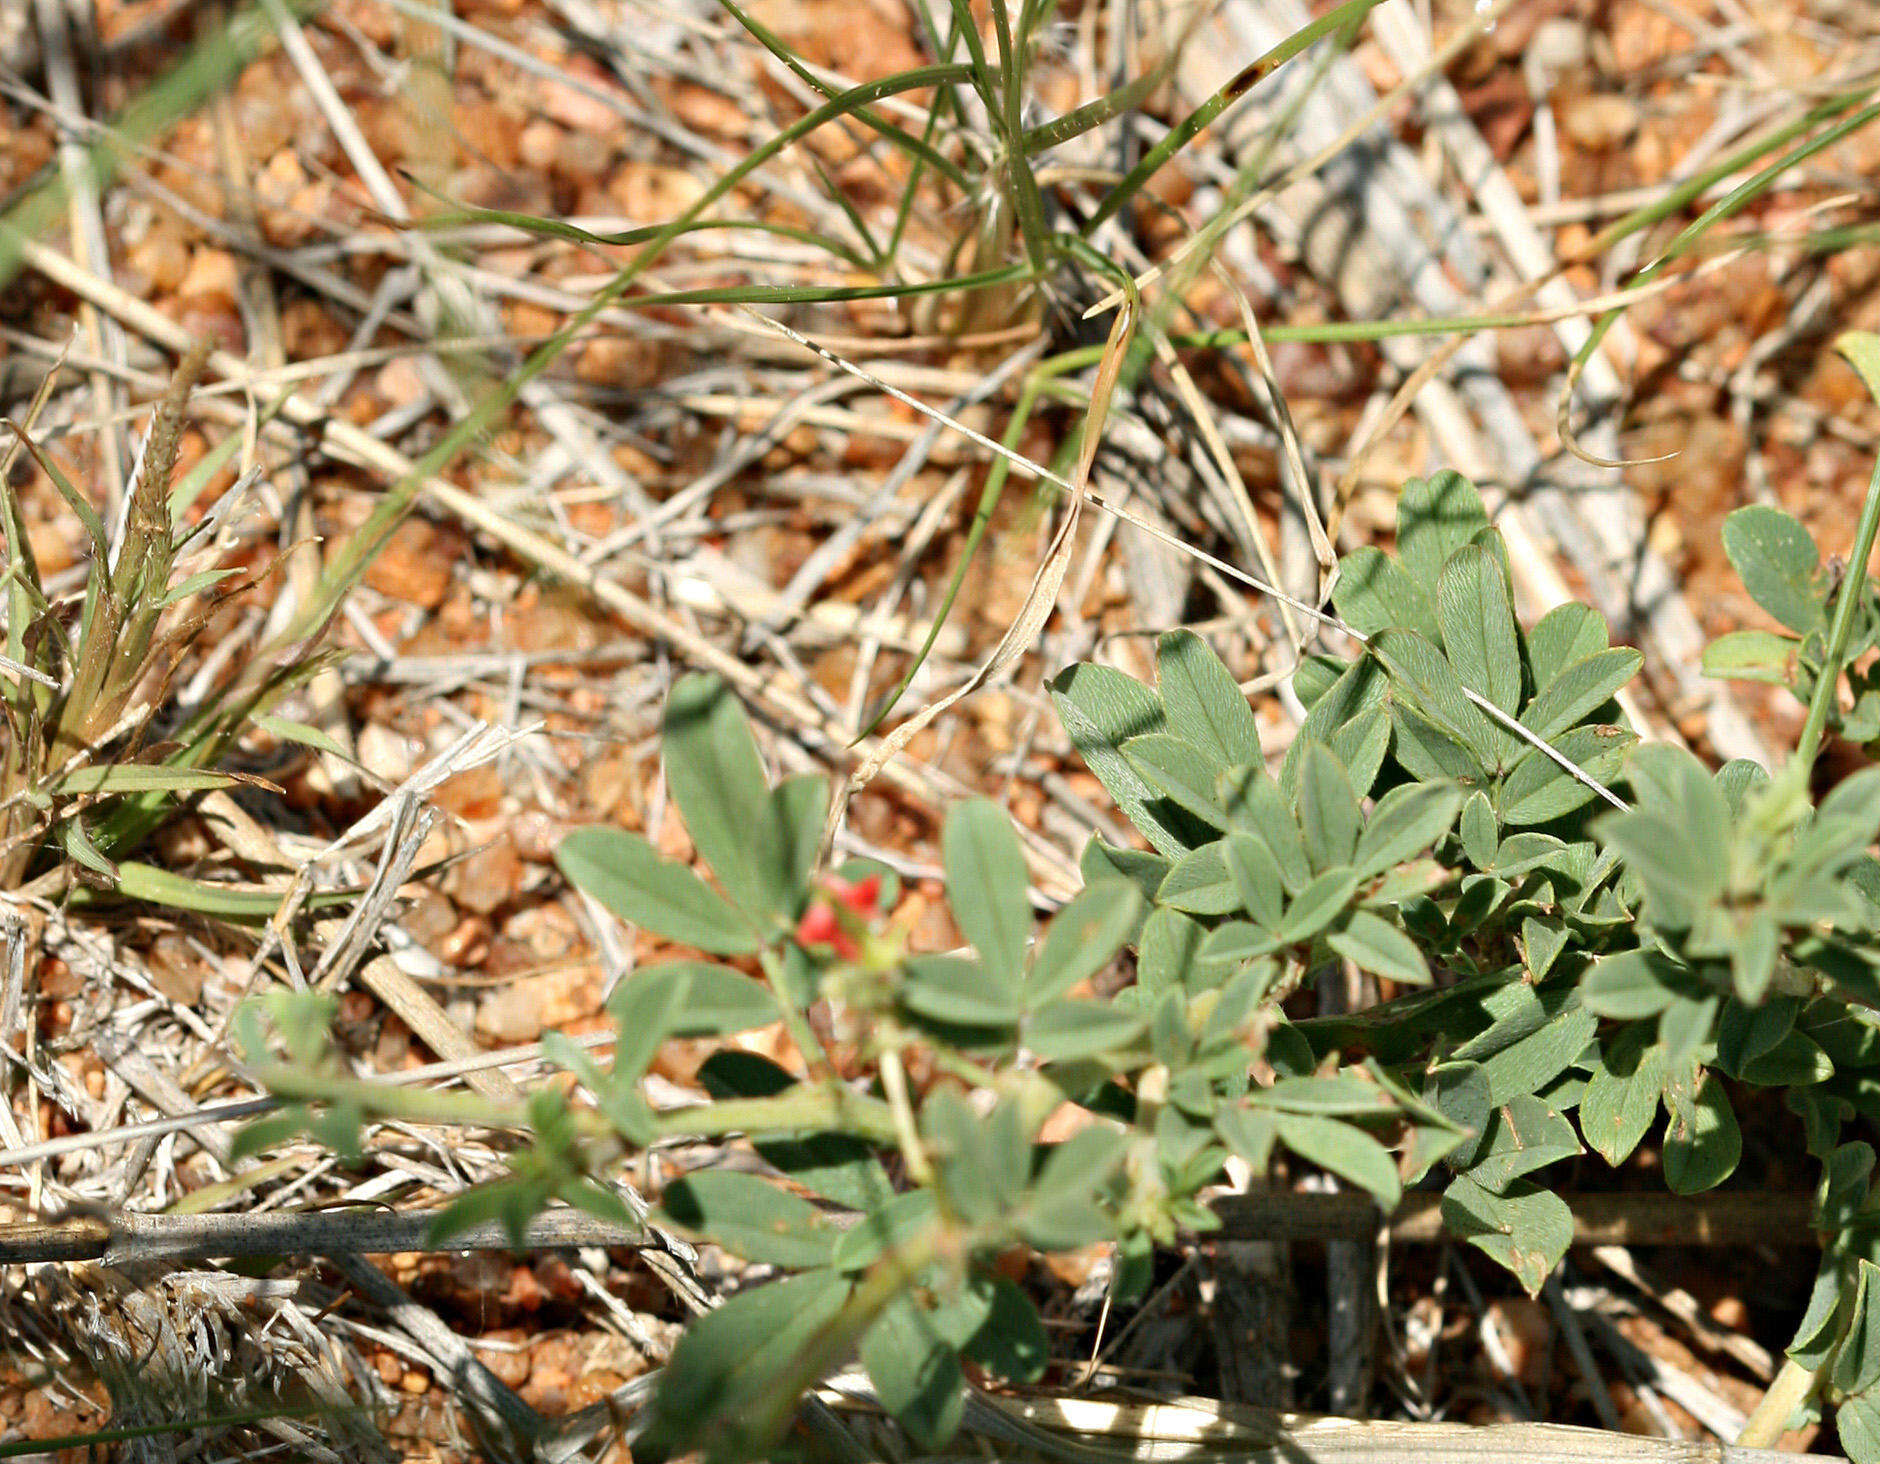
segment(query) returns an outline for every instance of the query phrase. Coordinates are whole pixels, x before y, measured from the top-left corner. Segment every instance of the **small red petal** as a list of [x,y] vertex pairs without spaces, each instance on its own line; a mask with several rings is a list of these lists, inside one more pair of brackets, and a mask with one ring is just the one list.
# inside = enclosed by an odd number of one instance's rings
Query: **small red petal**
[[875,913],[880,897],[882,881],[878,874],[871,874],[851,886],[840,895],[842,902],[855,913],[865,915]]
[[826,904],[818,903],[805,911],[799,922],[796,932],[796,941],[805,946],[836,943],[845,938],[838,924],[834,910]]

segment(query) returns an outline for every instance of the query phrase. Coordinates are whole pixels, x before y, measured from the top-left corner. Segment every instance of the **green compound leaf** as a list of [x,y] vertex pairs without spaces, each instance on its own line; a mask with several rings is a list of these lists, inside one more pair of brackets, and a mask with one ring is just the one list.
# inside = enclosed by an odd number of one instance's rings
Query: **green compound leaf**
[[1049,1360],[1049,1340],[1036,1307],[1022,1289],[1003,1275],[992,1277],[992,1308],[985,1322],[964,1348],[966,1355],[993,1375],[1014,1383],[1031,1383],[1041,1376]]
[[758,941],[742,912],[710,888],[687,866],[661,858],[651,844],[639,835],[615,828],[591,827],[570,832],[557,848],[555,860],[565,877],[623,920],[667,938],[717,955],[747,954],[757,949]]
[[1049,683],[1049,692],[1065,729],[1082,758],[1124,814],[1160,854],[1173,858],[1198,844],[1193,823],[1152,789],[1130,766],[1120,750],[1133,737],[1169,731],[1162,703],[1148,688],[1113,668],[1084,663],[1067,668]]
[[899,997],[909,1010],[932,1021],[969,1026],[992,1027],[1009,1026],[1019,1018],[1022,1008],[1019,994],[1008,983],[992,976],[980,962],[955,956],[924,955],[907,958]]
[[1307,745],[1328,745],[1344,766],[1355,788],[1368,791],[1390,742],[1386,720],[1389,679],[1384,666],[1367,656],[1351,663],[1329,688],[1315,701],[1283,763],[1278,784],[1289,799],[1296,793],[1299,760]]
[[1880,1464],[1880,1400],[1870,1391],[1844,1398],[1835,1411],[1835,1425],[1842,1446],[1853,1464]]
[[1361,1130],[1329,1118],[1284,1112],[1276,1115],[1276,1131],[1281,1143],[1302,1157],[1370,1192],[1382,1211],[1388,1215],[1401,1200],[1402,1187],[1395,1160],[1379,1142]]
[[1301,833],[1308,860],[1315,871],[1350,863],[1362,825],[1362,815],[1348,775],[1336,756],[1324,744],[1308,744],[1302,751],[1296,795]]
[[1545,688],[1565,669],[1605,651],[1609,644],[1609,632],[1603,617],[1590,606],[1577,602],[1568,602],[1548,612],[1526,635],[1531,673],[1537,688]]
[[1516,1095],[1493,1111],[1482,1154],[1468,1171],[1468,1178],[1498,1195],[1505,1195],[1516,1180],[1550,1164],[1578,1156],[1583,1150],[1571,1122],[1550,1104],[1533,1095]]
[[[1517,628],[1500,564],[1479,545],[1472,543],[1455,552],[1444,567],[1438,586],[1438,612],[1444,651],[1463,684],[1512,717],[1520,708],[1522,671]],[[1512,736],[1499,726],[1495,729],[1505,740]]]
[[[1495,790],[1501,821],[1512,829],[1549,823],[1584,806],[1599,796],[1595,789],[1537,748],[1529,748]],[[1609,787],[1621,771],[1624,753],[1639,740],[1632,732],[1614,725],[1578,726],[1548,741],[1564,760],[1596,782]]]
[[646,966],[628,976],[610,999],[609,1009],[618,1012],[629,999],[652,998],[665,986],[684,986],[683,1000],[675,1002],[667,1027],[667,1036],[692,1038],[723,1036],[767,1026],[782,1018],[777,1000],[769,988],[747,976],[716,964],[698,961],[675,961]]
[[670,694],[662,725],[662,748],[669,790],[682,815],[693,844],[735,903],[755,918],[783,913],[790,894],[775,868],[764,868],[758,831],[771,824],[771,790],[747,720],[732,691],[716,677],[697,673],[683,677]]
[[1147,1031],[1148,1019],[1140,1013],[1127,1010],[1106,1003],[1063,998],[1039,1008],[1026,1022],[1024,1033],[1025,1046],[1045,1061],[1069,1061],[1114,1053],[1135,1043]]
[[1310,940],[1334,922],[1351,904],[1357,889],[1357,877],[1347,865],[1325,870],[1289,906],[1277,934],[1283,943],[1293,944]]
[[1371,877],[1419,855],[1442,840],[1453,826],[1463,802],[1461,790],[1444,782],[1419,782],[1395,787],[1377,800],[1360,834],[1353,857],[1354,870],[1362,878]]
[[1795,682],[1799,668],[1798,654],[1801,644],[1796,638],[1761,629],[1727,632],[1706,644],[1701,661],[1703,673],[1711,678],[1755,681],[1787,687]]
[[1512,734],[1492,724],[1484,713],[1470,702],[1455,668],[1436,646],[1413,631],[1391,628],[1370,639],[1367,649],[1389,671],[1392,697],[1404,699],[1436,729],[1465,749],[1484,768],[1497,768],[1513,757],[1515,748],[1527,745],[1516,742]]
[[1327,936],[1326,943],[1332,950],[1350,960],[1362,970],[1385,979],[1413,985],[1429,985],[1432,979],[1427,960],[1414,940],[1402,930],[1376,914],[1361,910],[1353,913],[1343,929]]
[[1677,1194],[1696,1194],[1715,1187],[1730,1176],[1740,1159],[1742,1148],[1741,1132],[1727,1097],[1715,1074],[1705,1073],[1693,1092],[1690,1076],[1668,1084],[1665,1097],[1671,1116],[1666,1135],[1663,1158],[1667,1184]]
[[1265,931],[1277,930],[1283,916],[1285,890],[1277,864],[1266,844],[1252,835],[1235,832],[1228,835],[1222,842],[1223,860],[1240,896],[1242,909]]
[[1655,1028],[1650,1022],[1633,1022],[1604,1047],[1579,1106],[1579,1122],[1587,1143],[1613,1167],[1623,1163],[1641,1142],[1657,1114],[1664,1085],[1664,1049],[1655,1042]]
[[1366,637],[1390,627],[1408,627],[1434,642],[1441,634],[1429,595],[1396,560],[1367,545],[1340,559],[1338,579],[1333,591],[1333,603],[1341,618]]
[[1018,1203],[1029,1182],[1032,1165],[1031,1133],[1015,1101],[1000,1102],[989,1116],[976,1112],[958,1090],[943,1087],[930,1095],[922,1109],[922,1122],[941,1172],[944,1191],[954,1211],[967,1222],[980,1225],[1003,1217]]
[[1217,842],[1204,845],[1178,860],[1155,893],[1158,904],[1195,915],[1210,916],[1228,915],[1240,908],[1240,892],[1226,864],[1223,845]]
[[1090,884],[1058,912],[1045,933],[1025,987],[1026,1005],[1034,1007],[1075,987],[1106,967],[1134,931],[1141,917],[1143,900],[1133,885],[1123,880],[1113,879]]
[[1469,544],[1489,523],[1479,493],[1467,479],[1452,470],[1444,470],[1424,479],[1414,479],[1403,485],[1398,502],[1397,547],[1404,567],[1417,585],[1436,586],[1451,555]]
[[1194,745],[1179,736],[1157,733],[1131,739],[1122,748],[1123,757],[1133,771],[1155,792],[1216,830],[1227,826],[1227,817],[1215,794],[1216,782],[1225,768]]
[[1553,739],[1605,704],[1635,676],[1642,665],[1642,655],[1627,646],[1599,652],[1564,668],[1538,692],[1519,717],[1522,725],[1544,739]]
[[723,1453],[761,1456],[772,1440],[747,1435],[753,1422],[775,1410],[771,1395],[801,1353],[840,1312],[852,1289],[847,1279],[824,1269],[744,1291],[690,1323],[660,1377],[653,1405],[654,1416],[649,1441],[675,1454],[692,1451],[727,1433]]
[[936,1449],[956,1432],[964,1409],[964,1379],[957,1352],[938,1332],[933,1321],[905,1295],[892,1300],[860,1340],[860,1359],[885,1408],[923,1449]]
[[1863,1393],[1880,1381],[1880,1269],[1864,1257],[1857,1258],[1857,1275],[1849,1325],[1834,1363],[1831,1376],[1834,1387],[1846,1393]]

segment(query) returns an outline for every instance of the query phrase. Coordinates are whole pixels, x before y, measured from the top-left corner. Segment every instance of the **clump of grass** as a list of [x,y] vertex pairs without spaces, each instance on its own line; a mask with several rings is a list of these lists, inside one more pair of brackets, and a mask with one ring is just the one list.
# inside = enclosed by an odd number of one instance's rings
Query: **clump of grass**
[[[24,423],[5,420],[12,440],[0,455],[0,534],[5,536],[3,657],[0,661],[0,891],[53,894],[76,886],[200,908],[212,892],[225,907],[228,893],[128,861],[184,796],[257,779],[216,766],[242,731],[264,720],[277,734],[308,735],[267,715],[267,708],[316,669],[310,656],[290,657],[247,677],[231,678],[186,709],[171,695],[176,675],[219,610],[267,575],[226,566],[217,532],[246,496],[253,479],[244,480],[189,526],[187,514],[239,442],[230,436],[177,480],[176,467],[190,396],[210,352],[206,343],[186,353],[158,404],[120,522],[109,529],[91,502],[35,440],[34,426],[50,394],[53,376],[43,384]],[[36,463],[85,530],[90,558],[82,597],[56,596],[36,560],[11,472],[22,451]]]

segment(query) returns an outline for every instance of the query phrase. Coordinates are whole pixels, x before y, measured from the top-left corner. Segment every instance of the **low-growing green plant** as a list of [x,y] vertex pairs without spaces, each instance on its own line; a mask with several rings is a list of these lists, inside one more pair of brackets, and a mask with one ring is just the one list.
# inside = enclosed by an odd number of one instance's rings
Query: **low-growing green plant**
[[[255,779],[216,766],[238,736],[261,723],[283,738],[318,742],[317,732],[270,716],[268,709],[319,667],[317,656],[288,654],[222,680],[187,709],[174,704],[171,684],[215,614],[265,575],[231,566],[215,536],[248,490],[244,487],[189,525],[185,516],[242,441],[232,433],[177,479],[175,471],[189,395],[208,353],[205,345],[186,356],[158,404],[124,511],[112,528],[33,437],[31,421],[52,387],[49,376],[27,423],[5,422],[11,441],[0,452],[0,535],[6,542],[4,657],[0,677],[0,889],[13,890],[40,877],[83,893],[100,890],[233,916],[266,916],[279,898],[219,888],[129,860],[141,843],[187,795]],[[84,530],[87,543],[83,596],[76,604],[52,595],[42,577],[10,469],[22,451],[38,465]]]
[[[1015,1245],[1046,1253],[1110,1242],[1118,1298],[1141,1296],[1155,1255],[1217,1226],[1204,1198],[1236,1159],[1261,1176],[1279,1151],[1364,1189],[1388,1212],[1408,1185],[1440,1186],[1446,1224],[1537,1293],[1570,1244],[1573,1211],[1548,1176],[1589,1148],[1616,1166],[1656,1131],[1666,1184],[1687,1195],[1728,1180],[1743,1152],[1735,1108],[1760,1088],[1779,1089],[1822,1173],[1814,1221],[1826,1240],[1820,1275],[1784,1373],[1745,1437],[1765,1442],[1811,1399],[1838,1405],[1843,1444],[1860,1461],[1880,1456],[1880,1200],[1862,1124],[1880,1117],[1880,769],[1863,770],[1811,804],[1806,775],[1849,649],[1865,646],[1865,558],[1880,524],[1880,485],[1870,497],[1848,573],[1815,574],[1813,547],[1767,518],[1733,520],[1732,553],[1757,599],[1821,644],[1803,754],[1774,775],[1741,761],[1712,772],[1680,747],[1640,744],[1615,699],[1641,664],[1590,608],[1569,603],[1522,627],[1500,536],[1467,481],[1445,472],[1402,489],[1394,555],[1365,547],[1340,561],[1334,605],[1355,649],[1302,665],[1294,684],[1309,713],[1274,775],[1249,704],[1223,662],[1187,630],[1161,638],[1154,687],[1097,664],[1070,667],[1049,688],[1071,741],[1149,847],[1088,846],[1084,889],[1034,937],[1023,850],[1004,812],[979,800],[949,810],[941,840],[948,898],[965,950],[915,954],[897,924],[894,874],[863,862],[817,871],[829,787],[815,774],[769,783],[745,717],[720,682],[694,675],[673,690],[662,742],[669,790],[716,885],[627,831],[593,827],[568,836],[557,857],[567,877],[626,921],[713,958],[666,962],[631,974],[610,1002],[619,1040],[610,1070],[558,1037],[544,1049],[580,1080],[591,1108],[544,1089],[517,1112],[472,1096],[421,1098],[342,1078],[324,1047],[318,998],[274,998],[287,1055],[273,1060],[259,1010],[240,1029],[257,1074],[295,1104],[246,1138],[253,1148],[304,1130],[355,1149],[366,1119],[393,1114],[527,1127],[534,1141],[509,1176],[444,1210],[439,1231],[497,1215],[517,1229],[554,1198],[632,1224],[608,1171],[659,1142],[741,1133],[765,1164],[759,1172],[696,1171],[665,1185],[657,1219],[773,1273],[691,1324],[665,1370],[638,1452],[760,1458],[778,1441],[806,1388],[856,1354],[890,1412],[923,1445],[942,1442],[960,1423],[968,1360],[992,1378],[1031,1381],[1047,1366],[1046,1336],[1032,1301],[994,1263]],[[709,1103],[655,1112],[639,1082],[666,1038],[725,1035],[781,1021],[796,1045],[795,1066],[727,1048],[700,1070]],[[1345,1016],[1290,1015],[1286,1000],[1327,967],[1371,975],[1384,998]],[[1087,984],[1122,958],[1135,979],[1106,1001]]]

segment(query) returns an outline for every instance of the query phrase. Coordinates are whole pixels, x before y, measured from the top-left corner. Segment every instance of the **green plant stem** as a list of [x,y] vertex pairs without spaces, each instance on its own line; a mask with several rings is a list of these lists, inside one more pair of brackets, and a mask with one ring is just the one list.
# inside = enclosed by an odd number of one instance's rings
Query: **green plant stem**
[[1028,261],[1035,275],[1043,275],[1048,261],[1048,240],[1044,224],[1042,202],[1026,148],[1023,121],[1023,88],[1028,50],[1024,36],[1013,33],[1005,0],[990,0],[1000,56],[1001,75],[1000,104],[998,111],[1010,197]]
[[1820,1369],[1805,1367],[1791,1358],[1786,1359],[1778,1374],[1750,1416],[1736,1442],[1740,1448],[1769,1448],[1773,1446],[1797,1408],[1814,1392],[1820,1381]]
[[776,948],[767,946],[759,952],[760,965],[780,1010],[786,1031],[806,1061],[819,1068],[831,1081],[835,1081],[835,1071],[825,1049],[801,1008],[789,995],[789,987]]
[[1880,527],[1880,462],[1876,463],[1862,509],[1854,544],[1836,602],[1824,664],[1790,763],[1803,777],[1815,760],[1830,710],[1839,692],[1840,673],[1856,616],[1865,594],[1868,562]]
[[934,1167],[919,1134],[900,1049],[890,1045],[879,1054],[879,1072],[893,1115],[898,1139],[911,1179],[922,1186],[932,1186],[936,1178]]
[[869,1270],[838,1313],[804,1346],[789,1366],[751,1433],[758,1438],[774,1438],[782,1433],[805,1392],[836,1368],[881,1314],[943,1254],[937,1226],[911,1238]]
[[887,1147],[898,1143],[899,1134],[890,1105],[877,1098],[856,1094],[838,1084],[825,1086],[804,1084],[770,1097],[726,1100],[700,1106],[671,1110],[655,1115],[655,1129],[661,1138],[712,1137],[733,1133],[758,1135],[838,1131]]
[[[697,1138],[742,1133],[765,1135],[840,1130],[882,1145],[896,1145],[900,1135],[890,1105],[880,1099],[854,1093],[839,1083],[799,1085],[768,1097],[731,1100],[669,1110],[655,1115],[654,1128],[659,1138]],[[257,1065],[254,1079],[276,1096],[286,1100],[328,1104],[351,1103],[371,1117],[502,1129],[530,1127],[529,1103],[501,1103],[473,1094],[395,1088],[380,1082],[311,1072],[283,1063]],[[614,1137],[612,1126],[597,1114],[582,1112],[574,1116],[591,1137]]]

